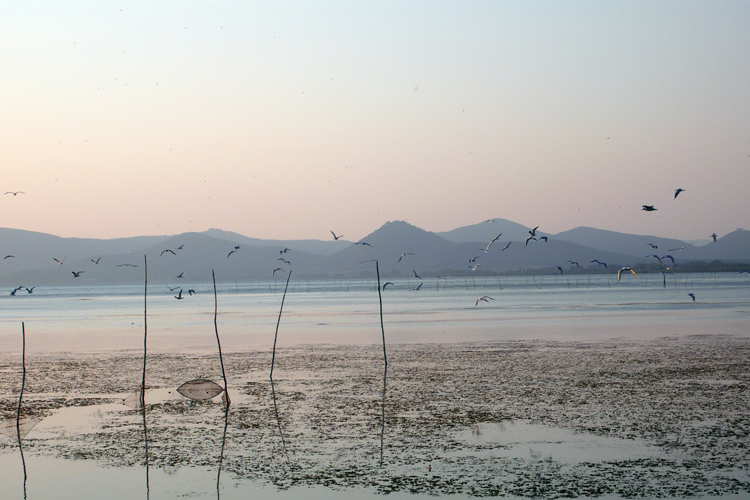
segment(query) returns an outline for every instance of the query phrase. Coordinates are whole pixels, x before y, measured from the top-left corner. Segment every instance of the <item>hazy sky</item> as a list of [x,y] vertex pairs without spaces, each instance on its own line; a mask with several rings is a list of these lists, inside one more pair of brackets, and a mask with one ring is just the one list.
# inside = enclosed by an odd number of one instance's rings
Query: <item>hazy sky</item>
[[[329,229],[354,241],[390,220],[404,220],[430,231],[443,231],[498,216],[552,233],[583,225],[625,232],[691,239],[750,226],[750,1],[458,1],[128,2],[32,1],[3,2],[0,14],[0,192],[22,190],[26,195],[0,197],[0,226],[71,236],[104,238],[199,231],[214,227],[262,238],[330,238]],[[641,212],[642,204],[655,204],[657,212]],[[687,191],[672,199],[677,187]]]

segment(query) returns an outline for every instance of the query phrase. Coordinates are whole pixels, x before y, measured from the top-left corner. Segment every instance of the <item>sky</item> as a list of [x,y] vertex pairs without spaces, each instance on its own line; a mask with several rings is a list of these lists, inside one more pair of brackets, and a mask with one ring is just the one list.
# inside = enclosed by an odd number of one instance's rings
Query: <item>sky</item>
[[[23,190],[24,194],[0,196],[0,226],[73,237],[107,238],[172,234],[218,228],[264,239],[329,239],[331,231],[357,241],[390,220],[404,220],[429,231],[445,231],[498,216],[551,234],[580,226],[689,240],[750,226],[750,2],[738,1],[272,1],[71,2],[4,1],[0,18],[0,192]],[[646,203],[658,211],[641,211]]]

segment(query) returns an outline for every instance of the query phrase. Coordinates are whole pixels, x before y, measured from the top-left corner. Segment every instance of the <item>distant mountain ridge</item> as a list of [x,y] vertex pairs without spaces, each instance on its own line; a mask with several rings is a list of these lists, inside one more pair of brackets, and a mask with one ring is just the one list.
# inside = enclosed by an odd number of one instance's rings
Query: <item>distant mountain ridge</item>
[[[735,262],[750,262],[750,232],[740,229],[700,247],[676,240],[581,227],[525,243],[530,228],[497,218],[495,223],[483,222],[444,233],[433,233],[401,221],[389,221],[358,242],[324,240],[261,240],[217,229],[169,236],[150,236],[107,240],[67,238],[16,229],[0,228],[0,284],[16,287],[43,284],[96,283],[134,283],[143,280],[142,266],[144,255],[148,258],[150,279],[167,284],[181,284],[182,280],[209,281],[212,268],[220,280],[278,279],[292,269],[298,277],[353,276],[370,276],[376,259],[383,276],[483,274],[497,272],[528,272],[541,269],[602,270],[593,260],[605,262],[611,267],[657,263],[652,255],[664,256],[670,253],[677,263],[693,260]],[[488,243],[502,233],[487,252]],[[72,276],[83,271],[77,279]]]

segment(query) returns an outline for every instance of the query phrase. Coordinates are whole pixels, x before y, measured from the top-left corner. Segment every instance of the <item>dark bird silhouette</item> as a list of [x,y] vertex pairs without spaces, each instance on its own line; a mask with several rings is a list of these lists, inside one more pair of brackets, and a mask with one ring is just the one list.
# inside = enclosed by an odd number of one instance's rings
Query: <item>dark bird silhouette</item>
[[276,272],[278,271],[285,272],[282,268],[278,267],[273,270],[272,275],[275,275],[275,271]]
[[332,231],[330,231],[333,236],[334,240],[337,240],[343,237],[345,235],[338,235],[338,236]]
[[676,199],[677,197],[680,193],[685,191],[685,189],[679,188],[675,190],[674,198]]
[[383,284],[382,289],[385,290],[386,286],[390,285],[394,285],[393,284],[392,282],[387,282]]
[[3,260],[10,258],[15,258],[15,256],[13,255],[6,255]]
[[537,230],[539,226],[537,226],[535,227],[529,231],[530,236],[534,237],[536,234],[536,230]]
[[711,239],[712,237],[714,244],[717,240],[717,235],[718,234],[714,233],[711,235]]
[[358,245],[363,245],[371,247],[373,246],[366,242],[357,242],[353,244]]
[[507,249],[511,244],[513,242],[509,242],[501,251],[503,251]]
[[228,259],[232,254],[237,252],[236,248],[235,250],[230,251],[227,256]]
[[4,193],[5,195],[9,194],[13,194],[11,195],[15,196],[19,194],[26,194],[25,192],[17,191],[15,192],[9,191]]
[[188,292],[190,296],[191,296],[197,293],[194,289],[189,289]]
[[657,249],[658,247],[658,245],[655,245],[651,243],[647,243],[648,247],[649,246],[653,249]]
[[15,296],[17,292],[18,291],[24,288],[26,288],[22,286],[20,286],[10,292],[11,297],[12,296]]
[[179,288],[181,288],[178,286],[174,287],[170,287],[170,286],[165,284],[165,286],[170,290],[168,291],[172,292],[178,289]]
[[652,205],[643,205],[642,208],[643,211],[654,211],[659,210]]
[[593,260],[589,262],[593,263],[597,263],[598,265],[602,265],[606,268],[604,269],[608,268],[607,264],[603,262],[601,262],[596,259]]
[[182,293],[183,291],[183,289],[181,288],[177,296],[175,296],[176,299],[181,300],[183,299]]
[[418,275],[414,269],[413,270],[414,277],[421,280],[422,278]]
[[289,248],[285,248],[279,251],[280,255],[281,255],[288,252],[289,251],[291,250]]
[[475,257],[468,260],[469,263],[476,263],[476,261],[479,257],[480,256],[475,256]]
[[184,244],[181,244],[178,248],[177,246],[175,250],[182,250],[184,246]]
[[620,281],[623,272],[631,272],[633,275],[637,277],[637,276],[634,270],[630,267],[622,267],[618,272],[618,281]]
[[571,263],[569,264],[574,265],[580,268],[580,267],[579,263],[575,261],[569,260],[570,261],[566,261],[566,263]]
[[546,243],[548,241],[548,237],[546,236],[543,236],[539,237],[539,240],[543,240]]
[[564,274],[564,271],[562,267],[561,266],[557,266],[557,269],[561,272],[559,273]]
[[282,258],[278,258],[277,260],[281,260],[283,262],[287,265],[291,265],[291,262]]
[[696,298],[694,294],[694,293],[689,293],[687,294],[691,297],[693,302],[697,301],[696,300]]
[[181,273],[177,276],[175,277],[179,279],[180,279],[184,278],[183,277],[184,272],[182,273]]
[[26,287],[25,288],[27,292],[27,293],[31,294],[36,287],[36,286],[30,288]]
[[415,288],[411,290],[413,291],[419,291],[423,284],[423,282],[422,282]]
[[98,265],[100,260],[101,260],[101,257],[100,257],[95,260],[94,259],[90,259],[94,264]]
[[740,270],[738,274],[746,273],[750,274],[750,270],[746,269],[744,270]]
[[117,267],[134,267],[134,268],[138,267],[137,265],[129,264],[125,263],[127,264],[118,264]]
[[398,260],[397,263],[400,263],[403,258],[408,255],[416,255],[413,253],[407,253],[409,252],[401,254],[401,255]]
[[656,259],[660,262],[658,263],[662,264],[662,260],[658,255],[654,254],[645,256],[646,258],[651,257],[657,258]]
[[160,253],[160,257],[165,253],[170,253],[174,255],[176,255],[176,254],[173,250],[169,249],[165,249]]
[[527,246],[529,241],[532,240],[537,241],[537,239],[533,236],[530,235],[525,241],[525,246]]
[[55,260],[58,264],[62,265],[64,261],[67,257],[65,257],[61,260],[57,259],[58,258],[53,258],[53,260]]
[[475,306],[477,306],[480,301],[490,302],[488,301],[490,300],[495,300],[495,299],[489,296],[485,295],[480,297],[476,300]]
[[661,258],[663,259],[667,259],[667,258],[671,260],[673,265],[675,264],[675,262],[673,256],[669,255],[666,255]]
[[71,271],[73,275],[74,278],[79,278],[81,274],[85,272],[86,271],[78,271],[80,272]]

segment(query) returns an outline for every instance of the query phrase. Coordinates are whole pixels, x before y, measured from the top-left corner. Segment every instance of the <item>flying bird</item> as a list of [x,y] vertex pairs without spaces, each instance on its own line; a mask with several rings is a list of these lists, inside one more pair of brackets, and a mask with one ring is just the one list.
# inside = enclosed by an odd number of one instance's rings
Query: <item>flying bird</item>
[[541,240],[542,240],[546,243],[548,241],[548,237],[546,236],[542,236],[538,239]]
[[184,299],[183,298],[182,294],[183,290],[181,287],[177,296],[175,296],[176,299],[180,300]]
[[714,244],[717,240],[717,235],[718,234],[714,233],[711,235],[711,239],[712,237]]
[[343,235],[338,235],[338,236],[332,231],[330,231],[333,236],[334,240],[337,240],[343,237]]
[[56,261],[57,263],[58,261],[58,264],[62,265],[64,261],[67,257],[65,257],[61,260],[57,259],[58,258],[54,258],[52,259]]
[[509,242],[501,251],[503,251],[507,249],[511,244],[513,242]]
[[570,261],[566,261],[566,263],[570,263],[571,265],[575,265],[580,268],[580,267],[579,263],[575,261],[569,260]]
[[194,289],[189,289],[188,292],[190,296],[191,296],[197,293]]
[[94,259],[90,259],[94,264],[98,265],[100,260],[101,260],[101,257],[100,257],[95,260]]
[[176,247],[176,250],[182,250],[184,246],[184,244],[182,244],[178,247]]
[[364,245],[372,247],[373,246],[366,242],[356,242],[353,244],[358,245]]
[[593,260],[589,262],[593,263],[597,263],[598,265],[602,265],[606,268],[608,268],[607,264],[603,262],[601,262],[596,259]]
[[490,300],[495,300],[495,299],[489,296],[485,295],[478,298],[475,304],[476,307],[480,301],[490,302],[488,301]]
[[738,274],[746,273],[750,274],[750,270],[746,269],[744,270],[740,270]]
[[235,250],[230,251],[227,256],[228,259],[232,254],[237,252],[236,248]]
[[537,230],[539,226],[537,226],[535,227],[529,231],[529,233],[532,237],[536,235],[536,230]]
[[662,257],[662,259],[666,259],[669,258],[672,262],[673,266],[675,263],[674,258],[670,255],[666,255]]
[[32,291],[37,287],[35,286],[30,288],[26,287],[25,286],[26,291],[30,294],[34,292]]
[[78,271],[80,272],[71,271],[74,276],[72,277],[77,278],[79,278],[81,274],[85,272],[86,271]]
[[501,232],[500,234],[493,239],[492,239],[484,250],[484,252],[488,252],[492,244],[503,235],[502,234]]
[[291,262],[282,258],[278,258],[277,260],[281,260],[283,262],[288,265],[291,265]]
[[167,252],[172,254],[175,255],[177,254],[172,250],[170,249],[165,249],[160,253],[160,257],[165,253]]
[[9,194],[13,194],[11,195],[15,196],[19,194],[26,194],[25,192],[17,191],[15,192],[9,191],[4,193],[5,195]]
[[174,287],[170,287],[170,286],[165,284],[165,286],[170,290],[168,291],[172,292],[178,289],[179,288],[181,288],[178,286]]
[[421,280],[422,278],[418,275],[414,269],[413,270],[414,277]]
[[685,189],[679,188],[675,190],[674,198],[676,199],[676,198],[680,193],[685,191]]
[[181,273],[177,276],[175,277],[179,279],[183,278],[183,276],[184,272]]
[[662,260],[658,255],[654,254],[645,256],[647,258],[649,257],[653,257],[659,260],[660,264],[662,264]]
[[681,247],[672,249],[668,249],[668,251],[680,251],[690,246],[692,246],[692,243],[688,244],[687,244]]
[[475,264],[473,267],[471,266],[468,267],[473,271],[475,271],[479,266],[480,268],[481,264]]
[[557,269],[561,272],[559,273],[564,274],[564,271],[562,267],[561,266],[557,266]]
[[6,255],[3,260],[10,258],[15,258],[15,256],[13,255]]
[[22,286],[17,287],[17,288],[10,292],[10,295],[15,296],[17,292],[18,291],[24,288],[26,288]]
[[659,210],[652,205],[643,205],[642,208],[643,211],[654,211]]
[[694,294],[694,293],[689,293],[687,294],[691,297],[693,302],[697,301],[696,300],[696,298]]
[[653,249],[657,249],[658,247],[658,245],[655,245],[651,243],[647,243],[648,247],[649,246]]
[[286,253],[291,250],[289,248],[285,248],[279,251],[280,255]]
[[483,221],[485,222],[493,223],[497,222],[493,219],[489,219],[487,220]]
[[392,282],[387,282],[383,284],[382,289],[385,290],[386,286],[390,285],[394,285],[393,284]]
[[275,275],[275,271],[276,272],[278,271],[285,272],[282,268],[278,267],[273,270],[272,275]]
[[469,263],[476,263],[476,261],[479,257],[480,256],[476,256],[473,258],[468,260]]
[[537,241],[537,239],[532,235],[531,235],[526,239],[525,244],[525,246],[527,246],[529,241],[532,240]]
[[422,282],[415,288],[411,290],[413,291],[419,291],[423,284],[423,282]]
[[118,264],[117,267],[138,267],[137,265],[129,264]]
[[398,263],[400,263],[403,258],[407,255],[416,255],[413,253],[402,253],[397,262]]
[[637,276],[634,270],[630,267],[622,267],[618,272],[618,281],[620,281],[623,272],[631,272],[633,275],[637,277]]

